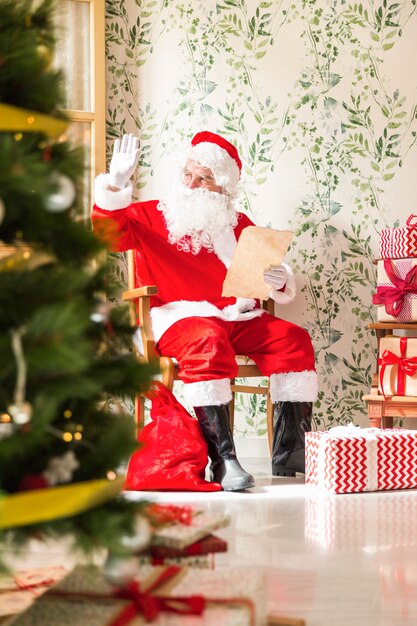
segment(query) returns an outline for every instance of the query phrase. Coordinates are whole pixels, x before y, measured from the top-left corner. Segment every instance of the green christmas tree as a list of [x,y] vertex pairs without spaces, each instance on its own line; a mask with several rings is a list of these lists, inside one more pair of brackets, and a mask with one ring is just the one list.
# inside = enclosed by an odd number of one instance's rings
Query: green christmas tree
[[[61,73],[51,68],[55,40],[52,22],[53,0],[0,0],[0,482],[0,539],[23,543],[35,534],[44,537],[71,534],[85,551],[104,545],[113,551],[122,550],[119,539],[132,533],[136,507],[115,495],[120,489],[120,480],[114,480],[118,469],[136,447],[133,421],[130,415],[110,410],[113,398],[135,394],[146,388],[151,376],[150,370],[136,361],[130,349],[131,333],[125,312],[118,308],[109,309],[107,297],[111,291],[107,276],[102,246],[86,226],[74,220],[80,201],[76,192],[82,171],[82,155],[67,142],[56,140],[68,124],[58,110],[64,105]],[[52,498],[36,507],[40,495]]]

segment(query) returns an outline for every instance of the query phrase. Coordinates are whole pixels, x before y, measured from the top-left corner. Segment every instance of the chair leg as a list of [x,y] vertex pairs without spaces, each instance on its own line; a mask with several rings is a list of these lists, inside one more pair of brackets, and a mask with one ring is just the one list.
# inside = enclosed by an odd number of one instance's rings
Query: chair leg
[[[229,404],[230,425],[231,430],[232,434],[234,431],[234,426],[235,406],[235,393],[236,392],[232,391],[232,398]],[[235,382],[233,378],[231,381],[231,386]]]
[[159,362],[160,369],[162,374],[162,382],[171,392],[173,389],[175,374],[175,367],[171,358],[167,357],[160,357]]
[[135,397],[135,413],[137,425],[137,437],[139,440],[139,435],[144,426],[145,422],[145,397],[141,394],[137,394]]
[[274,406],[272,402],[268,388],[266,408],[267,435],[270,454],[272,456],[273,432],[274,428],[273,419],[273,414]]

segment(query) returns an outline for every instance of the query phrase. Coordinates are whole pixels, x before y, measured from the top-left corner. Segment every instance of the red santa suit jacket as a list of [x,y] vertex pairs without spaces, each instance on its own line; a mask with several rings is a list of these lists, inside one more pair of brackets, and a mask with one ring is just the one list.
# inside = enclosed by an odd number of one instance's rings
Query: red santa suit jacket
[[[254,224],[246,215],[239,213],[236,227],[223,234],[219,241],[213,242],[214,254],[203,247],[197,255],[178,249],[177,245],[168,242],[169,235],[163,213],[158,208],[158,201],[152,201],[132,203],[123,208],[110,210],[94,205],[92,219],[95,232],[106,241],[113,251],[125,251],[131,249],[135,250],[136,286],[153,285],[158,286],[158,295],[151,297],[151,315],[154,335],[156,342],[170,326],[177,321],[186,317],[199,316],[205,317],[212,316],[232,321],[238,321],[255,317],[264,313],[256,300],[243,298],[226,298],[221,296],[224,279],[231,260],[236,243],[245,227]],[[283,292],[275,292],[282,303],[289,301],[294,297],[295,289],[292,275]]]

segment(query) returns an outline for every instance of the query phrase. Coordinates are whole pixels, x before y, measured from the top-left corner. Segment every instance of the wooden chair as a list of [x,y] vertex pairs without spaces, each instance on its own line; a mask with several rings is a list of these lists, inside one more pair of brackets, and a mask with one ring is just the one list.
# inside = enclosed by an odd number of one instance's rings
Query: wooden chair
[[[137,351],[138,358],[143,361],[156,363],[159,367],[162,375],[162,381],[172,392],[174,381],[178,379],[179,369],[178,364],[171,357],[161,356],[156,352],[155,346],[156,342],[153,337],[150,314],[150,298],[157,293],[157,286],[148,286],[136,287],[134,250],[128,250],[128,290],[122,293],[122,300],[130,304],[130,319],[132,326],[137,327],[139,318],[139,326],[143,347],[142,355]],[[235,401],[235,393],[266,394],[267,432],[270,453],[272,449],[273,431],[273,405],[270,397],[269,386],[253,386],[237,384],[234,378],[231,382],[231,387],[233,398],[230,404],[230,415],[232,432],[234,425]],[[253,361],[244,356],[236,355],[239,370],[236,378],[244,378],[263,377],[258,368]],[[135,408],[139,429],[144,426],[144,413],[145,409],[143,396],[137,395],[135,402]],[[270,313],[274,313],[274,300],[267,300],[262,303],[264,309]]]

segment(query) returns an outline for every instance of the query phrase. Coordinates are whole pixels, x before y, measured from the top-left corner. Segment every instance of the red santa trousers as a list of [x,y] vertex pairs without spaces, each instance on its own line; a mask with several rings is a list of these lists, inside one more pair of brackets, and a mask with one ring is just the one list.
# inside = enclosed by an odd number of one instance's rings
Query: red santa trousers
[[186,385],[208,381],[226,380],[236,377],[238,369],[235,354],[248,356],[256,363],[262,375],[267,376],[299,372],[311,372],[315,378],[314,352],[310,337],[306,330],[289,322],[266,313],[249,320],[239,321],[227,321],[214,317],[189,317],[176,322],[164,333],[157,344],[157,348],[160,353],[175,358],[179,365],[179,377]]

